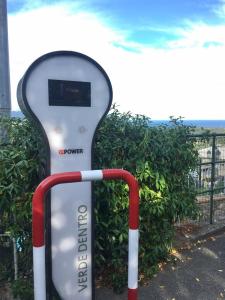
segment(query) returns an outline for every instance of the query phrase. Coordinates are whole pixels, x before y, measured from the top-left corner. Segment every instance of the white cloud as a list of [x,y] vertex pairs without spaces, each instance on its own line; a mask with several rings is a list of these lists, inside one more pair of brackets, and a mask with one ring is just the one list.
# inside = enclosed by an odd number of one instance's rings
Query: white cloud
[[[71,50],[87,54],[99,62],[106,71],[111,79],[114,92],[114,101],[120,105],[121,110],[144,114],[154,119],[165,119],[171,115],[184,117],[188,119],[224,119],[223,105],[225,96],[225,61],[224,56],[225,50],[224,41],[225,31],[223,25],[213,27],[203,24],[186,24],[186,30],[179,30],[183,38],[170,44],[168,49],[155,49],[136,43],[127,43],[126,38],[126,33],[114,30],[106,25],[100,17],[88,12],[83,12],[79,10],[71,12],[70,7],[62,5],[48,6],[37,9],[23,12],[9,16],[9,37],[13,110],[18,108],[15,98],[16,85],[28,66],[38,57],[48,52],[58,50]],[[211,46],[207,48],[202,47],[209,42],[217,42],[219,46]],[[139,50],[138,52],[126,51],[123,47]]]
[[225,17],[225,1],[223,0],[219,0],[219,5],[216,6],[216,8],[215,6],[213,10],[214,12],[219,18],[224,19]]
[[225,24],[219,25],[213,25],[215,26],[208,25],[202,22],[200,23],[194,23],[189,21],[185,23],[184,27],[176,30],[177,34],[179,34],[180,38],[180,39],[173,41],[168,43],[168,46],[173,48],[176,47],[183,47],[187,48],[196,47],[204,47],[212,45],[224,46],[225,44]]

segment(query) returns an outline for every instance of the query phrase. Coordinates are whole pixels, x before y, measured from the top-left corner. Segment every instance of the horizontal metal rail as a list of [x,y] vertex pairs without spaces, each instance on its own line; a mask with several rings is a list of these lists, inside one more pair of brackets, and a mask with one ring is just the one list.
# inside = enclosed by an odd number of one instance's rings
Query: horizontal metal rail
[[205,165],[220,164],[225,163],[225,160],[216,160],[215,162],[211,162],[213,161],[199,163],[198,166]]
[[225,137],[225,134],[223,133],[204,133],[206,134],[202,133],[204,134],[192,134],[188,136],[191,138],[199,138],[206,139],[212,137]]

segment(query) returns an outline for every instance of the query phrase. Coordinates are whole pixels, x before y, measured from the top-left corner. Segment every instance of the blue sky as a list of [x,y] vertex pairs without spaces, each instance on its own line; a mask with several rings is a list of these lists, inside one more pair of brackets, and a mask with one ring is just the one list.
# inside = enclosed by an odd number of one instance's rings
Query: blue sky
[[225,114],[220,107],[224,107],[225,93],[225,0],[181,0],[97,0],[59,1],[47,0],[8,0],[9,45],[13,107],[18,108],[14,98],[17,82],[31,62],[44,53],[62,49],[82,52],[97,60],[105,69],[111,79],[114,92],[114,101],[120,106],[122,111],[145,114],[154,119],[167,119],[170,115],[181,116],[187,119],[223,119]]
[[170,1],[166,0],[159,0],[155,1],[151,0],[86,0],[77,1],[41,0],[36,1],[28,0],[8,0],[8,9],[9,13],[17,13],[25,10],[27,11],[50,5],[54,6],[58,4],[70,5],[71,11],[83,11],[95,14],[105,22],[105,24],[116,29],[129,32],[129,40],[158,47],[164,46],[168,40],[173,40],[179,38],[179,34],[177,34],[175,28],[179,27],[183,28],[187,27],[185,23],[188,21],[197,22],[204,22],[215,25],[219,24],[223,21],[216,12],[220,10],[223,1],[217,0],[174,0]]

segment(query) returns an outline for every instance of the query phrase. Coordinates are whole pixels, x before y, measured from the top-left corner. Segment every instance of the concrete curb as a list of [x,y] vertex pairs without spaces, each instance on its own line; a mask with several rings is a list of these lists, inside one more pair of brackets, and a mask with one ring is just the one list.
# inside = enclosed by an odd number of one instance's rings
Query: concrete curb
[[[220,224],[222,225],[217,227],[211,228],[207,229],[209,230],[204,231],[204,230],[199,232],[199,234],[193,235],[191,235],[191,241],[195,242],[197,240],[206,238],[210,236],[211,235],[217,235],[223,232],[224,230],[225,232],[225,226],[224,224]],[[209,225],[212,226],[214,225]]]
[[193,233],[187,234],[176,234],[173,245],[176,248],[183,248],[183,247],[191,245],[193,243],[197,242],[198,240],[202,240],[207,238],[211,236],[212,235],[217,235],[225,231],[225,224],[223,223],[219,224],[215,224],[211,225],[209,224],[203,225],[197,230]]

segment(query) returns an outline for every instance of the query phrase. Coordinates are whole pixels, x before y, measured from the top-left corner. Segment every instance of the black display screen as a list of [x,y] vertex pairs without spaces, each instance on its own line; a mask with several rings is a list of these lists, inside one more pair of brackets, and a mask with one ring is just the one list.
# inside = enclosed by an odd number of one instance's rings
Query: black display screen
[[58,80],[49,79],[48,81],[49,101],[49,105],[52,106],[73,106],[90,107],[91,105],[91,83],[89,82],[72,81]]

